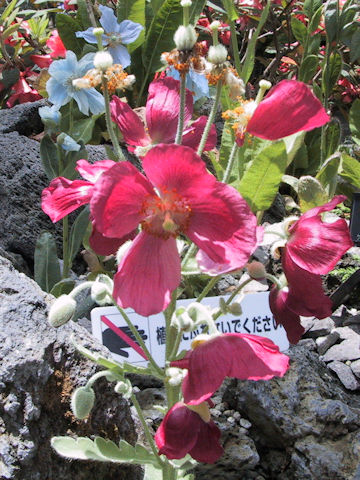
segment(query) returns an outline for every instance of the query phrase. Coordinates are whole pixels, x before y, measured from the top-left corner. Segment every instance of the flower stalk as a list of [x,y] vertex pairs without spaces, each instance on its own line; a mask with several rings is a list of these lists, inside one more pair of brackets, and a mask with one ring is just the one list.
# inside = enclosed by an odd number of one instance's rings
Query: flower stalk
[[179,117],[176,135],[175,140],[175,144],[179,144],[179,146],[182,142],[182,139],[184,127],[184,115],[185,111],[186,91],[186,73],[180,75],[180,106]]
[[201,156],[204,150],[206,143],[210,130],[215,118],[219,103],[220,103],[221,93],[222,88],[223,84],[221,80],[217,84],[215,98],[206,124],[200,142],[197,152],[198,155]]

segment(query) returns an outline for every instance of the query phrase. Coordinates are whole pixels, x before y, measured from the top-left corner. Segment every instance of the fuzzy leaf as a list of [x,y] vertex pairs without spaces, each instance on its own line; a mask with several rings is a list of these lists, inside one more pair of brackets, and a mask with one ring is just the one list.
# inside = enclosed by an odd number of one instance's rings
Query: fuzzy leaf
[[57,253],[55,240],[50,232],[43,232],[38,238],[35,246],[34,263],[34,277],[39,286],[46,292],[50,292],[52,288],[61,278],[60,265]]
[[309,176],[304,176],[299,179],[297,192],[299,197],[299,201],[301,212],[305,212],[310,209],[318,206],[322,205],[328,201],[328,197],[321,184],[318,180],[313,177]]
[[73,261],[79,250],[89,222],[89,209],[87,205],[77,217],[73,224],[71,228],[70,235],[70,257],[71,261]]
[[353,103],[349,114],[349,124],[353,140],[358,144],[360,145],[360,99],[356,99]]
[[55,284],[52,288],[50,292],[53,296],[58,297],[63,294],[69,294],[75,286],[75,282],[69,278],[67,278],[61,280]]
[[42,139],[40,143],[40,155],[43,167],[46,174],[49,180],[51,180],[59,175],[59,165],[57,148],[56,146],[47,133]]
[[316,176],[316,179],[319,180],[322,186],[328,195],[329,199],[333,197],[335,193],[337,184],[337,177],[340,164],[340,154],[334,154],[333,156],[327,159],[322,167]]
[[346,154],[342,154],[341,159],[341,168],[339,173],[342,177],[348,181],[357,188],[360,188],[360,164],[357,160],[350,156]]

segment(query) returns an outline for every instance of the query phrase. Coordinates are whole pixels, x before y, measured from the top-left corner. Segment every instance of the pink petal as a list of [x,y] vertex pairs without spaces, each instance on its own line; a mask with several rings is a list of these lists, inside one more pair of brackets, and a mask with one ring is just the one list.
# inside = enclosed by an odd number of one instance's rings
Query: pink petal
[[328,203],[320,207],[313,208],[300,217],[298,221],[291,226],[290,230],[291,236],[286,245],[286,254],[301,268],[315,274],[326,274],[334,268],[337,263],[347,250],[353,246],[348,226],[344,219],[340,219],[332,223],[324,223],[321,218],[321,213],[332,210],[337,204],[344,200],[344,196],[338,196]]
[[[185,130],[183,134],[182,143],[183,145],[188,146],[197,151],[207,120],[207,116],[202,116],[192,123],[190,127]],[[212,150],[216,146],[217,142],[217,135],[214,123],[211,127],[210,132],[204,149],[205,151]]]
[[87,160],[82,159],[77,161],[77,167],[75,168],[84,179],[90,182],[95,183],[103,172],[107,171],[110,168],[116,164],[116,162],[109,160],[104,160],[98,161],[91,165]]
[[[175,138],[177,129],[180,107],[180,97],[179,93],[180,87],[180,82],[170,77],[166,77],[152,82],[149,86],[149,93],[146,105],[146,121],[149,133],[152,143],[172,143]],[[186,88],[186,96],[184,122],[185,126],[189,122],[192,116],[193,108],[193,99],[190,91]]]
[[[279,352],[279,348],[269,339],[253,335],[230,333],[220,335],[200,344],[190,354],[188,360],[188,373],[183,382],[182,388],[185,402],[189,404],[198,404],[208,399],[221,385],[225,377],[233,377],[244,380],[267,380],[275,376],[283,376],[288,369],[289,361],[288,357]],[[171,366],[179,366],[178,362],[171,362]]]
[[290,135],[300,131],[307,131],[326,124],[330,119],[321,103],[314,95],[306,84],[293,80],[282,80],[279,84],[272,88],[265,98],[256,109],[254,114],[250,120],[246,130],[251,134],[269,140],[276,140]]
[[89,202],[91,198],[94,186],[92,183],[81,180],[76,180],[72,181],[62,177],[57,177],[51,181],[49,187],[45,188],[42,193],[42,210],[50,217],[53,222],[56,222],[81,206]]
[[135,146],[147,146],[150,142],[150,138],[146,133],[143,125],[137,114],[131,109],[127,103],[122,101],[117,97],[113,95],[110,105],[111,115],[112,119],[118,126],[123,136],[125,143]]
[[299,315],[290,310],[287,305],[288,290],[279,290],[275,286],[270,290],[269,300],[269,304],[275,320],[277,324],[282,324],[286,332],[289,342],[293,344],[297,344],[305,331],[301,324]]
[[49,54],[43,55],[39,55],[33,54],[35,55],[30,55],[30,58],[32,62],[36,64],[39,68],[48,68],[52,62],[53,60]]
[[110,255],[116,253],[120,246],[128,240],[134,239],[138,231],[134,231],[124,237],[120,238],[114,238],[106,237],[99,232],[96,228],[95,224],[93,222],[93,227],[91,235],[89,238],[89,244],[93,251],[99,255]]
[[149,196],[154,195],[153,188],[146,178],[130,163],[125,161],[116,164],[111,168],[103,173],[94,186],[93,194],[90,205],[91,214],[96,224],[96,228],[103,234],[109,237],[116,238],[121,238],[133,231],[143,219],[142,207],[145,199]]
[[323,290],[322,281],[320,275],[310,273],[298,267],[287,254],[286,249],[282,258],[282,264],[285,275],[288,281],[289,292],[286,301],[288,308],[299,315],[306,316],[314,316],[320,319],[328,317],[332,314],[332,303],[329,297],[326,296]]
[[137,237],[119,265],[118,270],[114,278],[114,298],[122,308],[132,307],[140,315],[147,316],[158,313],[166,309],[171,299],[171,292],[179,285],[181,277],[180,272],[180,260],[175,239],[171,237],[167,240],[150,235],[143,231]]

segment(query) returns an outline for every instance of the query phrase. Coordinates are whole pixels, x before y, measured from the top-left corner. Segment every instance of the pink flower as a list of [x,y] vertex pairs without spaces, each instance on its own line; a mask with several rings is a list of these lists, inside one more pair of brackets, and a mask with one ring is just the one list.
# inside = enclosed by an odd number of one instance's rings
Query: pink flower
[[194,339],[192,346],[193,350],[189,351],[184,359],[171,362],[171,366],[188,369],[188,373],[183,382],[182,387],[184,401],[188,404],[196,405],[207,400],[221,385],[225,377],[232,377],[244,380],[267,380],[277,376],[283,376],[289,367],[289,357],[279,352],[279,348],[269,339],[253,335],[233,333],[226,333],[217,335],[200,335]]
[[224,113],[224,117],[234,119],[235,123],[238,127],[236,131],[236,140],[239,146],[243,145],[246,132],[257,137],[269,140],[277,140],[301,131],[308,131],[323,125],[328,122],[330,118],[326,113],[321,103],[313,94],[307,85],[301,82],[294,80],[283,80],[269,91],[264,100],[262,100],[257,107],[254,101],[246,101],[234,110],[229,110]]
[[[229,263],[234,259],[248,257],[256,242],[256,219],[245,201],[232,187],[217,181],[215,177],[207,172],[205,163],[201,159],[191,148],[183,146],[160,144],[151,149],[143,159],[143,166],[147,178],[128,162],[120,162],[103,174],[95,184],[90,204],[92,217],[98,230],[105,236],[120,238],[132,231],[141,223],[142,230],[120,263],[114,279],[114,297],[123,308],[131,307],[140,314],[146,316],[164,311],[169,302],[171,293],[180,283],[180,262],[175,239],[180,232],[186,235],[215,262]],[[246,232],[249,238],[244,239],[240,232]],[[247,224],[254,225],[253,231],[249,231]]]
[[40,68],[48,68],[52,62],[53,60],[49,54],[44,55],[32,54],[34,55],[30,55],[30,59]]
[[12,93],[6,103],[8,108],[12,108],[16,102],[23,103],[29,102],[33,102],[42,98],[38,91],[32,88],[25,79],[34,73],[32,71],[31,74],[29,69],[27,69],[23,72],[20,72],[20,77],[18,81],[12,86]]
[[[113,121],[118,125],[126,143],[129,145],[129,150],[134,151],[136,147],[148,147],[160,143],[173,143],[175,139],[177,129],[179,114],[179,90],[180,82],[170,77],[166,77],[152,82],[149,87],[149,93],[146,105],[146,129],[137,114],[130,108],[128,104],[120,100],[118,97],[114,96],[111,102],[111,113]],[[193,111],[193,101],[191,92],[186,89],[185,116],[185,130],[183,135],[182,144],[190,147],[196,150],[198,146],[207,120],[207,116],[202,116],[189,125]],[[217,139],[215,126],[213,124],[204,150],[211,150],[216,144]],[[141,156],[141,150],[139,149],[139,154]]]
[[190,407],[182,402],[177,402],[168,412],[156,432],[155,439],[160,454],[166,455],[167,459],[180,459],[189,454],[197,461],[207,463],[213,463],[221,457],[223,450],[219,442],[221,433],[219,429],[211,419],[207,404],[203,404],[195,407]]
[[52,31],[50,36],[46,42],[46,45],[49,47],[50,51],[50,57],[54,59],[55,58],[65,58],[66,56],[66,49],[61,39],[57,30],[56,29]]
[[[94,187],[101,174],[113,166],[115,162],[108,160],[99,161],[92,165],[85,160],[78,160],[76,169],[82,176],[86,180],[70,180],[63,177],[58,177],[52,180],[49,186],[42,191],[42,209],[50,218],[55,223],[81,206],[89,203],[93,193]],[[101,255],[108,255],[115,252],[126,240],[134,237],[134,231],[121,238],[104,237],[95,227],[93,222],[93,229],[89,241],[92,248],[95,252]]]

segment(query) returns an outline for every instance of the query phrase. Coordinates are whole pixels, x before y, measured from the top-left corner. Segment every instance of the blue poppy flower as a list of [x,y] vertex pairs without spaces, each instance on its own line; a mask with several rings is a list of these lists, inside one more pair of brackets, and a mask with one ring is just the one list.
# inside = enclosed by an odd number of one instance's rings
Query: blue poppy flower
[[46,106],[41,107],[37,110],[40,116],[42,121],[47,128],[51,130],[59,126],[61,119],[61,114],[58,109],[59,108],[55,105],[51,106],[52,107]]
[[[192,69],[190,69],[186,76],[186,88],[190,90],[194,95],[194,101],[195,101],[203,97],[209,97],[210,95],[209,91],[209,87],[207,78],[203,75],[196,72]],[[177,80],[180,80],[180,75],[178,71],[173,67],[166,71],[167,75]]]
[[[108,7],[100,5],[99,8],[102,14],[100,19],[100,23],[104,31],[102,38],[103,45],[108,47],[108,51],[112,56],[115,64],[121,64],[125,68],[129,66],[131,62],[130,54],[124,45],[134,42],[138,37],[143,27],[141,24],[133,22],[129,20],[125,20],[119,23],[112,9]],[[97,43],[97,39],[93,32],[94,28],[90,27],[86,31],[80,32],[76,32],[76,36],[84,39],[89,43]]]
[[76,142],[73,138],[66,134],[62,134],[63,136],[61,140],[62,141],[61,146],[65,151],[78,151],[81,149],[81,145]]
[[83,77],[90,69],[94,68],[93,61],[95,53],[86,54],[79,62],[74,52],[68,50],[66,54],[66,58],[52,62],[48,71],[51,77],[47,82],[46,87],[49,97],[49,101],[58,108],[66,104],[72,99],[76,101],[80,111],[86,115],[89,115],[89,109],[92,114],[100,114],[105,110],[103,95],[94,89],[96,88],[83,89],[79,89],[73,86],[73,80]]

